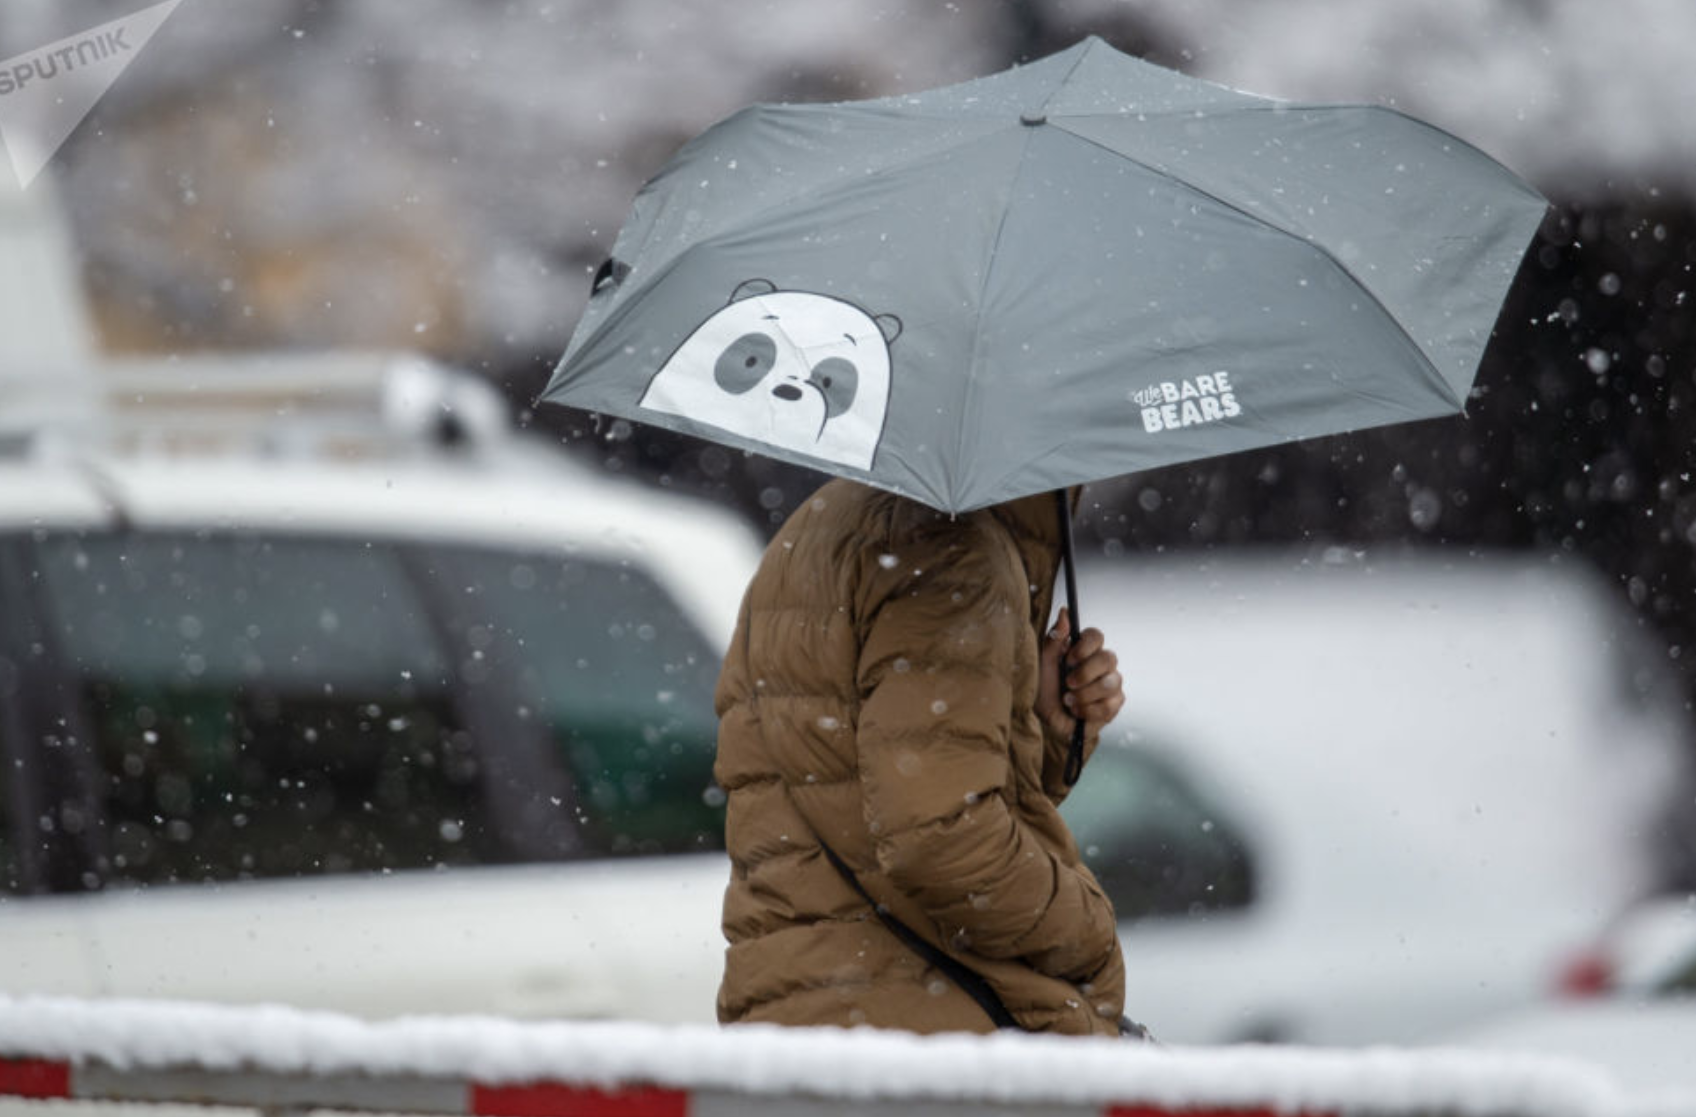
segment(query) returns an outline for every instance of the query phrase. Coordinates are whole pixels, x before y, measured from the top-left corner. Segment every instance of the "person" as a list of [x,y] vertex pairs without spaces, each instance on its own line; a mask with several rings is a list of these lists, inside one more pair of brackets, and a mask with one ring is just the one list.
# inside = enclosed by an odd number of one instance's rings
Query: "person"
[[[999,1025],[1066,1034],[1119,1035],[1125,974],[1113,910],[1058,812],[1075,715],[1084,719],[1086,756],[1125,701],[1115,656],[1092,628],[1071,645],[1068,617],[1046,631],[1061,552],[1061,520],[1051,492],[956,516],[848,480],[833,480],[802,504],[774,537],[747,589],[715,694],[720,723],[715,778],[727,795],[726,841],[733,868],[724,901],[725,966],[717,1006],[722,1023],[869,1026],[922,1032],[989,1032]],[[968,987],[979,978],[1009,1017],[1002,1020]]]

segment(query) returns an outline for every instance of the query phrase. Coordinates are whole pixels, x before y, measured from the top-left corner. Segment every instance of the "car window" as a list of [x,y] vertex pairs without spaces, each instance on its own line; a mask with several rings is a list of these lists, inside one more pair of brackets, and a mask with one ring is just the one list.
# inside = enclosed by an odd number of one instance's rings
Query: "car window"
[[19,784],[14,774],[14,767],[22,763],[22,751],[26,734],[22,724],[20,689],[23,684],[21,664],[22,649],[17,646],[28,638],[14,618],[15,604],[11,573],[11,541],[0,534],[0,616],[7,618],[0,622],[0,895],[27,890],[27,883],[19,855],[14,827],[21,814],[16,807]]
[[[0,894],[22,891],[25,886],[13,829],[17,813],[14,806],[17,784],[12,771],[20,755],[22,733],[14,718],[17,707],[16,692],[21,680],[5,631],[0,631]],[[0,601],[4,601],[5,581],[0,579]]]
[[505,859],[478,784],[481,762],[451,700],[450,662],[393,550],[341,541],[235,535],[177,536],[116,533],[50,537],[39,544],[36,562],[59,652],[90,717],[96,784],[105,807],[106,849],[101,873],[107,880],[148,883],[404,868]]
[[1160,916],[1179,916],[1247,906],[1254,898],[1254,872],[1250,850],[1240,833],[1216,804],[1208,803],[1176,768],[1142,748],[1105,745],[1097,750],[1079,782],[1062,805],[1062,813],[1072,829],[1085,860],[1108,893],[1121,920]]
[[14,836],[15,812],[13,808],[15,782],[12,772],[13,743],[6,717],[8,704],[6,695],[10,662],[0,653],[0,895],[26,890],[26,886]]
[[1682,968],[1675,970],[1658,988],[1658,992],[1664,995],[1685,996],[1696,997],[1696,952],[1691,952]]
[[65,709],[52,673],[46,638],[31,599],[25,537],[0,534],[0,892],[34,893],[77,890],[94,884],[87,875],[90,813],[79,782],[51,759],[73,751],[67,745],[86,738],[83,719],[73,710]]
[[572,778],[577,818],[590,852],[608,854],[668,852],[723,848],[723,798],[711,782],[717,722],[711,700],[720,657],[663,586],[640,566],[578,555],[523,554],[478,548],[431,548],[427,565],[456,604],[451,613],[477,658],[472,672],[508,680],[524,715],[542,724]]

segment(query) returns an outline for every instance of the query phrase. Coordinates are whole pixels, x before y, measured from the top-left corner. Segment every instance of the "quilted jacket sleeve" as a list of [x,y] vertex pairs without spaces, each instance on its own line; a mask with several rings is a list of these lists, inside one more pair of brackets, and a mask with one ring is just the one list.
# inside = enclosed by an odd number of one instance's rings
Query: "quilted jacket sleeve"
[[[1066,782],[1064,773],[1070,755],[1072,738],[1070,733],[1060,733],[1043,726],[1044,754],[1042,772],[1042,785],[1045,792],[1056,806],[1060,805],[1070,793],[1072,786]],[[1083,760],[1086,768],[1099,743],[1100,735],[1099,730],[1085,733]]]
[[913,557],[899,554],[879,586],[863,643],[858,681],[861,694],[857,747],[864,806],[880,869],[934,918],[950,946],[992,958],[1022,960],[1044,974],[1084,982],[1111,962],[1117,950],[1112,908],[1089,876],[1066,863],[1026,825],[1015,811],[1009,743],[1019,642],[1029,638],[1029,589],[1005,542],[963,520],[912,548]]

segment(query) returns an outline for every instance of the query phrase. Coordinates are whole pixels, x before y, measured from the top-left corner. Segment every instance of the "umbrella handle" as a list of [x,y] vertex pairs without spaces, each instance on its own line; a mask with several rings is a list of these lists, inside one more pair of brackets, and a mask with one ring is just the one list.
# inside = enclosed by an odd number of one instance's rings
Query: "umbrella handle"
[[[1059,518],[1062,559],[1069,623],[1068,651],[1079,639],[1082,631],[1077,607],[1077,591],[1071,509],[1066,489],[1055,490],[1056,506]],[[1075,716],[1072,737],[1062,775],[1067,787],[1074,786],[1080,777],[1084,759],[1085,728],[1083,718]],[[1059,665],[1061,694],[1066,692],[1069,669],[1063,656]]]

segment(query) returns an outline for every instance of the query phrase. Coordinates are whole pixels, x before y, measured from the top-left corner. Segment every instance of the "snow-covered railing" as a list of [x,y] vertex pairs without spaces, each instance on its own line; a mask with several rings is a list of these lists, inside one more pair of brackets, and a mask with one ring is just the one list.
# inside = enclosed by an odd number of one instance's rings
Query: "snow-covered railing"
[[1571,1061],[1459,1051],[1155,1048],[1125,1042],[1016,1035],[917,1038],[889,1032],[659,1026],[630,1023],[526,1023],[490,1018],[414,1018],[377,1022],[280,1008],[0,997],[0,1095],[124,1102],[179,1102],[246,1106],[274,1113],[318,1109],[512,1117],[672,1117],[924,1114],[928,1117],[1058,1115],[1121,1117],[1267,1117],[1271,1115],[1413,1117],[1686,1117],[1696,1113],[1696,1095],[1632,1095],[1595,1068]]

